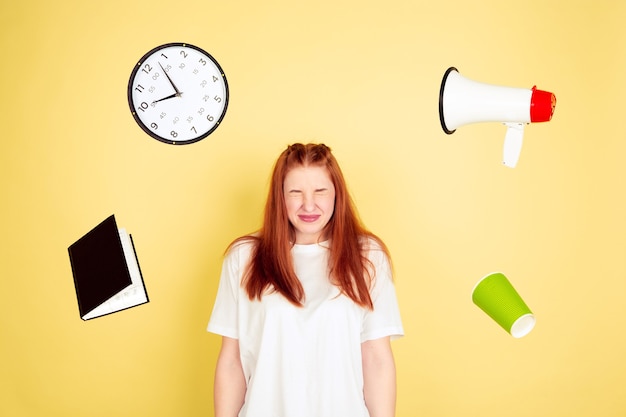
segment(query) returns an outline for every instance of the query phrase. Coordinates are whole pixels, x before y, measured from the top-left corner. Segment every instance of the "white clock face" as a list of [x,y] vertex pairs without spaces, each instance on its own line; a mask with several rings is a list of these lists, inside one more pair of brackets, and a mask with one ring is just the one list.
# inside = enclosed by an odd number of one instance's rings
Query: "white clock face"
[[143,130],[157,140],[171,144],[186,144],[196,142],[206,137],[218,127],[224,116],[227,108],[229,95],[227,80],[219,64],[210,54],[193,45],[181,43],[171,43],[154,48],[146,54],[132,71],[128,87],[128,97],[131,113]]

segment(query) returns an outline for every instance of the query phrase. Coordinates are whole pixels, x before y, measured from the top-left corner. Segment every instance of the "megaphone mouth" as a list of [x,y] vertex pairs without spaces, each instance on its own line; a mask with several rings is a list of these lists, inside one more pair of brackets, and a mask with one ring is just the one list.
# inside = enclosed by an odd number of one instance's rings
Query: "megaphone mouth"
[[442,128],[446,134],[450,134],[454,133],[456,129],[452,130],[448,129],[445,123],[444,111],[443,106],[443,99],[446,82],[449,75],[452,71],[459,71],[454,67],[448,68],[443,77],[440,88],[439,101],[439,113],[440,121]]

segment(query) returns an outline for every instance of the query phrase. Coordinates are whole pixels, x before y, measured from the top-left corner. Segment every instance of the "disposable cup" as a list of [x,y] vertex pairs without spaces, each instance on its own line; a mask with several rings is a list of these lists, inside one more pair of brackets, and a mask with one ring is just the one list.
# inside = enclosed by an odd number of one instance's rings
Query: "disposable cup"
[[534,328],[535,322],[535,316],[515,289],[505,275],[499,272],[495,272],[487,275],[477,282],[472,292],[472,301],[506,331],[511,334],[514,338],[520,338],[526,335]]

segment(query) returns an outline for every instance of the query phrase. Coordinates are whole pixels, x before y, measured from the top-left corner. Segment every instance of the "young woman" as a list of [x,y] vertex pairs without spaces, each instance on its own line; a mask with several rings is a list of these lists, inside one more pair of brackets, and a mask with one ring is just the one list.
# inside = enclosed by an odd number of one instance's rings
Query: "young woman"
[[207,331],[222,335],[222,345],[216,366],[214,400],[216,417],[390,417],[395,415],[396,387],[395,366],[389,340],[401,336],[403,332],[391,271],[389,255],[384,243],[361,224],[349,194],[340,168],[330,149],[322,144],[293,144],[282,153],[274,166],[262,227],[257,233],[238,238],[229,246],[224,261],[217,296]]

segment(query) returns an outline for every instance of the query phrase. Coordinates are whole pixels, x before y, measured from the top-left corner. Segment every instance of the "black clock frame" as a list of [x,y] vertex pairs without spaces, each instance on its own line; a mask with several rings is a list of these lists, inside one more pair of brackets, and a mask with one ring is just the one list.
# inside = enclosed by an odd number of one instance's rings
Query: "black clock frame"
[[[229,88],[226,76],[221,66],[213,56],[203,49],[197,46],[187,43],[177,42],[173,42],[160,45],[153,48],[142,56],[132,71],[129,80],[127,90],[127,96],[128,102],[132,116],[143,131],[153,138],[161,142],[174,145],[181,145],[195,143],[207,137],[219,127],[227,111],[229,100]],[[178,141],[167,139],[157,134],[147,127],[137,115],[136,106],[133,101],[132,94],[133,87],[132,85],[136,74],[140,69],[145,60],[156,52],[169,47],[181,47],[194,49],[207,56],[213,63],[219,71],[224,82],[225,89],[224,108],[219,118],[214,126],[210,130],[191,140],[182,141]]]

